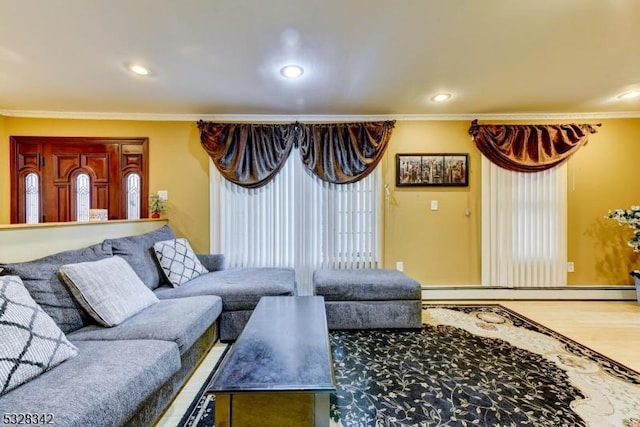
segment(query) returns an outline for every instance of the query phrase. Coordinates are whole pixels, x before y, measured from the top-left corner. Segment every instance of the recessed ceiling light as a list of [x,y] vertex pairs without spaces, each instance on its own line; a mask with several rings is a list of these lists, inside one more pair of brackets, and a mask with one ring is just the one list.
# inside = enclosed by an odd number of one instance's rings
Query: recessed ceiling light
[[303,68],[297,65],[288,65],[283,67],[280,71],[281,75],[287,78],[297,78],[301,76],[304,72]]
[[630,99],[638,97],[640,97],[640,90],[635,90],[637,91],[632,91],[622,94],[618,96],[618,99]]
[[137,64],[128,64],[127,67],[130,71],[134,73],[142,76],[146,76],[150,74],[150,70],[147,68],[141,65]]
[[442,102],[447,100],[451,98],[451,94],[445,93],[440,93],[442,94],[438,94],[432,97],[431,100],[435,102]]

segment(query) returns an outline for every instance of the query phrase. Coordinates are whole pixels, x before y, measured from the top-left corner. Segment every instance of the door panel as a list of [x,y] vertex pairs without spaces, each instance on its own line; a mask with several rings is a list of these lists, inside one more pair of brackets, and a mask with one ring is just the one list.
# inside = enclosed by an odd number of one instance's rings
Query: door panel
[[109,209],[109,186],[105,184],[95,184],[93,187],[92,196],[92,200],[91,204],[93,208],[94,205],[96,209]]
[[40,164],[40,155],[38,151],[35,151],[37,147],[30,146],[26,148],[31,150],[25,150],[19,154],[18,160],[20,169],[31,168],[38,171]]
[[[44,173],[53,177],[53,183],[67,183],[72,172],[80,166],[80,158],[79,153],[71,153],[67,154],[59,152],[52,147],[46,147],[50,149],[45,151],[44,155],[45,161]],[[46,161],[50,159],[52,161]]]
[[93,154],[81,153],[81,163],[84,168],[91,170],[94,174],[95,182],[98,183],[109,184],[109,166],[111,153],[105,153]]
[[[43,213],[47,221],[77,221],[77,202],[76,198],[77,190],[76,179],[79,174],[86,173],[90,178],[91,186],[90,190],[91,208],[107,209],[113,219],[119,218],[119,204],[117,200],[111,201],[108,196],[110,186],[115,186],[114,192],[120,191],[117,176],[112,180],[116,182],[112,184],[109,166],[112,158],[117,162],[118,152],[118,145],[108,144],[87,144],[67,142],[68,143],[52,143],[44,145],[44,152],[45,164],[43,170],[45,181],[43,188],[44,195],[49,190],[47,176],[52,173],[54,187],[68,189],[65,195],[49,201],[59,205],[63,204],[69,208],[63,212],[53,207],[49,208],[48,202],[43,208]],[[52,169],[48,164],[47,159],[52,159]],[[64,200],[59,199],[64,196]]]
[[52,191],[47,192],[52,194],[54,196],[48,199],[45,198],[43,213],[44,222],[57,222],[70,221],[69,219],[65,220],[64,218],[71,218],[71,209],[70,190],[69,185],[63,184],[54,187]]

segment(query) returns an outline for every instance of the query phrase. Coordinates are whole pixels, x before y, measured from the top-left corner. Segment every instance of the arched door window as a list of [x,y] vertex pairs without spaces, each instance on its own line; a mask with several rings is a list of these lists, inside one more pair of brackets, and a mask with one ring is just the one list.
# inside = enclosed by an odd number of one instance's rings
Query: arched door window
[[32,224],[39,223],[40,215],[40,199],[39,176],[35,173],[31,172],[25,176],[25,218],[25,222],[28,224]]
[[89,175],[85,173],[81,173],[76,176],[76,221],[89,221],[89,212],[91,204],[90,201],[90,190],[91,184]]
[[126,178],[127,211],[127,219],[140,219],[141,193],[141,176],[137,173],[130,173]]

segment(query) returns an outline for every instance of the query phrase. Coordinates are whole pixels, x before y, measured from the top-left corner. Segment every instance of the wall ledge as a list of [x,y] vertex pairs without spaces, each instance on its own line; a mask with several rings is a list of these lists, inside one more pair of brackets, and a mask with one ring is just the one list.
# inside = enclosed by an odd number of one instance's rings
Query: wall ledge
[[157,222],[168,222],[168,219],[158,218],[146,218],[148,219],[124,220],[93,221],[85,221],[79,222],[75,221],[65,222],[52,222],[32,224],[0,224],[0,231],[6,229],[37,229],[48,228],[69,227],[73,227],[89,225],[121,224],[134,223]]
[[83,248],[103,241],[109,238],[117,238],[146,233],[158,229],[168,223],[168,219],[125,220],[82,222],[49,223],[28,225],[20,224],[4,225],[0,226],[0,262],[5,263],[23,262],[36,259],[62,251]]

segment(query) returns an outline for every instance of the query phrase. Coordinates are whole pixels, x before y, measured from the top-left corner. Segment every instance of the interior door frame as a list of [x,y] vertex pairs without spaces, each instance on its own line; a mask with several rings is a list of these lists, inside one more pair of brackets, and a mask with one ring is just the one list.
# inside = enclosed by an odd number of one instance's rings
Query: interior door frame
[[[119,195],[114,195],[119,204],[118,217],[126,212],[126,195],[125,189],[127,175],[133,170],[139,171],[141,176],[141,195],[140,218],[146,218],[148,214],[149,180],[149,137],[84,137],[36,136],[10,136],[10,222],[16,224],[19,220],[19,201],[20,179],[30,172],[34,172],[38,175],[40,182],[40,215],[42,219],[42,204],[45,198],[43,191],[43,172],[45,163],[52,160],[44,158],[44,144],[88,144],[117,145],[118,185],[122,190]],[[20,165],[18,148],[19,144],[32,145],[36,148],[28,165]],[[24,168],[25,172],[19,173],[19,170]],[[110,212],[110,217],[114,216]]]

